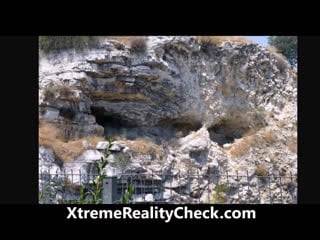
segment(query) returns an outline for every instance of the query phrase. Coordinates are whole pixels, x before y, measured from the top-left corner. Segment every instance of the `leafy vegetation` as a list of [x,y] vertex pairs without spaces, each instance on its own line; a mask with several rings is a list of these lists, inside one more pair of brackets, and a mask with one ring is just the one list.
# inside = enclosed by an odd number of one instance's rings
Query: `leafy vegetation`
[[88,203],[93,204],[101,204],[102,202],[102,198],[101,194],[103,189],[103,181],[106,177],[106,175],[104,169],[106,167],[107,163],[107,159],[110,154],[109,150],[112,145],[111,141],[109,141],[109,145],[108,146],[104,151],[104,156],[95,162],[97,170],[97,174],[96,179],[93,180],[93,190],[91,190],[85,193],[89,196],[89,200]]
[[134,192],[134,188],[132,184],[130,184],[121,198],[120,201],[122,204],[126,204],[130,203],[130,201]]
[[287,57],[288,60],[292,65],[297,63],[297,37],[295,36],[270,36],[268,39],[268,43],[272,46],[276,47],[280,53]]
[[228,189],[227,185],[222,183],[223,184],[218,184],[216,185],[214,195],[213,193],[211,203],[216,204],[222,204],[227,202],[227,197],[226,192],[227,194]]
[[[103,186],[103,180],[107,177],[104,170],[108,162],[107,159],[110,154],[110,149],[112,145],[112,141],[110,139],[107,148],[105,149],[101,158],[95,161],[95,165],[97,172],[96,178],[91,181],[93,182],[85,185],[80,185],[79,190],[79,199],[67,200],[61,199],[58,203],[77,204],[103,204],[102,194]],[[68,185],[67,181],[64,182],[56,178],[52,178],[48,184],[44,185],[39,193],[39,203],[52,203],[52,200],[55,199],[58,193],[62,193],[66,190],[66,186]],[[126,204],[130,203],[130,201],[134,192],[134,188],[132,184],[130,184],[122,196],[120,200],[121,203]]]
[[45,52],[47,53],[53,51],[59,51],[69,49],[82,50],[86,48],[94,47],[98,45],[100,40],[100,37],[96,36],[40,36],[39,39],[39,48]]
[[[101,204],[103,200],[102,199],[103,181],[106,177],[104,169],[107,164],[107,159],[110,154],[109,150],[112,144],[110,140],[108,147],[104,150],[103,155],[101,158],[95,161],[95,166],[97,170],[97,176],[92,181],[92,187],[86,187],[83,185],[80,186],[79,191],[79,199],[69,200],[60,200],[60,203],[77,204]],[[54,199],[58,192],[62,192],[65,191],[65,185],[62,181],[58,181],[54,179],[47,184],[43,187],[39,194],[39,203],[50,203],[51,199]]]
[[50,183],[43,185],[41,191],[39,191],[39,203],[45,204],[49,204],[52,203],[52,199],[55,199],[58,193],[59,193],[63,192],[64,188],[63,184],[55,177],[54,178],[50,180]]

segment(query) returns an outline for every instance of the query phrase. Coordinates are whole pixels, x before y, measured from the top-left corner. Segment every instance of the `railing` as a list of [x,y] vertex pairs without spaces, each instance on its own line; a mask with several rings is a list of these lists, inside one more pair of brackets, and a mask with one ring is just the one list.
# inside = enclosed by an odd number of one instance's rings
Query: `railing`
[[[297,203],[297,176],[293,175],[285,176],[279,176],[271,175],[263,176],[251,175],[247,172],[241,174],[237,172],[231,175],[227,172],[223,174],[216,172],[204,175],[199,172],[182,171],[173,173],[154,172],[135,174],[123,174],[120,176],[106,179],[103,184],[109,184],[109,186],[104,186],[103,194],[110,197],[100,196],[104,199],[109,199],[106,203],[120,203],[120,198],[124,193],[130,184],[134,186],[134,191],[131,202],[136,204],[141,203],[213,203],[229,203],[234,204],[238,203],[251,204]],[[39,177],[40,203],[65,203],[79,198],[80,186],[82,186],[86,189],[90,189],[94,180],[96,175],[79,172],[75,173],[72,171],[59,171],[55,173],[40,172]]]

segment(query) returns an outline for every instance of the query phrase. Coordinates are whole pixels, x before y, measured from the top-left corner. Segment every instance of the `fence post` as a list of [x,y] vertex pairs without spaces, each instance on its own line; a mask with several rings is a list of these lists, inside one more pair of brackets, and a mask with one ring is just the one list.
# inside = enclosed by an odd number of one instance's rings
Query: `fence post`
[[117,190],[117,177],[115,176],[111,177],[106,177],[103,181],[103,189],[102,193],[103,203],[106,204],[112,204],[119,200]]

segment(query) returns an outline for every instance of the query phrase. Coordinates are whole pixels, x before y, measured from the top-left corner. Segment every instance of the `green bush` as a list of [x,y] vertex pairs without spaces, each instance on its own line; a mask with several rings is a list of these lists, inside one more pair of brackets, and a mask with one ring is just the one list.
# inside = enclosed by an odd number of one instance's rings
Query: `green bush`
[[282,54],[287,57],[288,60],[292,65],[297,63],[297,37],[295,36],[270,36],[268,39],[268,43],[272,46],[276,47],[279,51]]
[[222,204],[227,203],[227,197],[226,192],[227,194],[228,189],[227,185],[222,183],[223,184],[217,184],[215,188],[215,191],[212,197],[211,203],[216,204]]
[[[107,159],[110,154],[110,149],[112,145],[112,141],[109,139],[109,143],[107,148],[103,152],[103,157],[94,161],[97,172],[97,176],[93,179],[91,187],[81,185],[79,189],[79,199],[67,200],[63,199],[59,200],[59,203],[66,204],[102,204],[103,202],[102,196],[103,186],[103,181],[106,177],[105,168],[108,163]],[[66,187],[64,182],[53,179],[52,181],[43,186],[39,193],[39,203],[43,203],[45,204],[52,203],[52,200],[56,198],[56,196],[59,192],[62,193],[64,192]],[[129,204],[132,198],[134,191],[134,187],[131,183],[120,198],[120,203],[125,204]]]
[[96,36],[40,36],[39,39],[39,48],[45,52],[47,53],[53,51],[59,51],[69,49],[82,50],[86,48],[94,47],[98,45],[100,40],[100,37]]
[[122,195],[120,200],[121,204],[129,204],[131,199],[134,192],[134,186],[131,184],[130,184],[123,195]]
[[79,199],[70,200],[65,203],[74,204],[102,204],[103,202],[102,196],[103,186],[103,181],[106,177],[105,171],[104,170],[108,162],[107,159],[109,157],[110,153],[109,149],[111,148],[112,144],[110,140],[107,148],[103,151],[104,156],[94,162],[97,170],[97,175],[92,184],[93,184],[93,189],[89,189],[85,188],[82,184],[80,187],[80,194]]

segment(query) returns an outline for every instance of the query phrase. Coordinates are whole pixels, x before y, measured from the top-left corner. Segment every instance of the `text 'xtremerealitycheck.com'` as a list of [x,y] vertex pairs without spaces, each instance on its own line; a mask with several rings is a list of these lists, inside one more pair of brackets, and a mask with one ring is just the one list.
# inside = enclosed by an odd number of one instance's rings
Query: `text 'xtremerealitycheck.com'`
[[80,207],[67,207],[68,212],[67,219],[101,219],[124,220],[128,219],[133,220],[162,220],[166,223],[169,223],[172,219],[176,220],[203,219],[207,220],[234,219],[256,219],[256,210],[236,210],[238,209],[230,210],[224,210],[222,211],[217,209],[213,206],[211,206],[206,209],[191,209],[187,206],[179,206],[174,209],[166,209],[162,207],[156,206],[150,206],[149,209],[134,209],[131,207],[125,206],[121,208],[115,210],[107,209],[100,210],[92,209],[83,209]]

